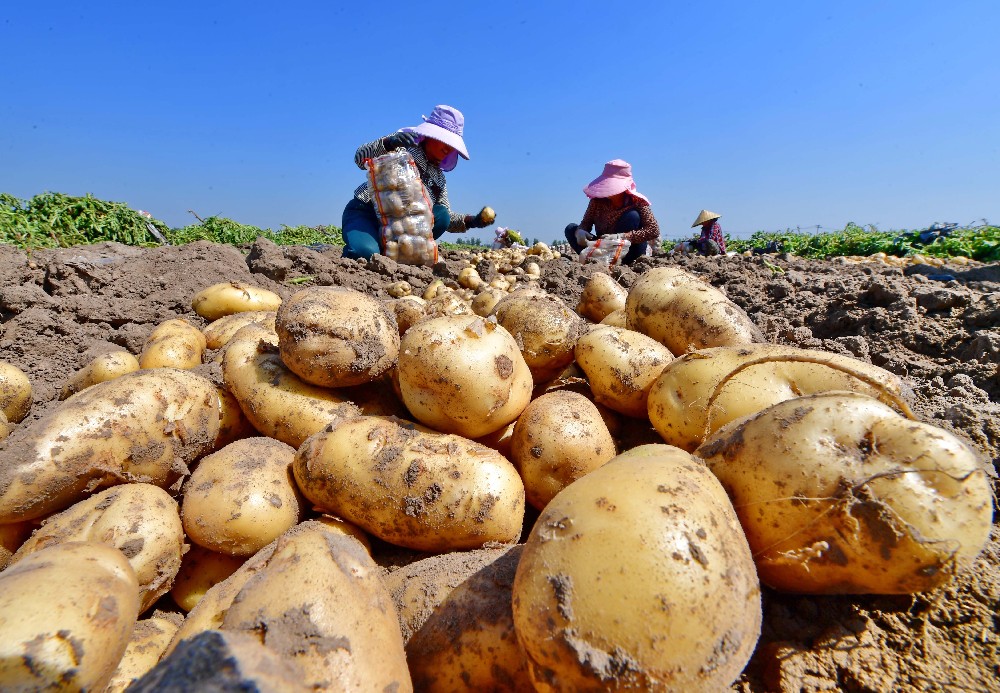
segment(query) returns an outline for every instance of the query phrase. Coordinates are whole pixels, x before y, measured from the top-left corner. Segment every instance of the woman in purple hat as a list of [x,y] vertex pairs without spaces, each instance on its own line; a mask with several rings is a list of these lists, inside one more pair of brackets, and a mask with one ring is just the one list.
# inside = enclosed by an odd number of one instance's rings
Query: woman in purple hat
[[603,173],[583,189],[590,201],[581,222],[569,224],[565,230],[566,239],[577,253],[586,248],[588,240],[607,235],[623,235],[630,243],[630,249],[623,260],[623,264],[629,264],[647,252],[648,244],[659,240],[659,228],[648,199],[637,191],[632,175],[630,164],[618,158],[605,164]]
[[[436,240],[446,231],[462,233],[471,228],[484,228],[493,222],[492,210],[485,207],[476,215],[463,215],[450,211],[444,172],[453,170],[460,155],[468,161],[469,157],[463,138],[464,116],[459,110],[446,105],[437,105],[429,117],[423,116],[423,123],[415,127],[407,127],[359,147],[355,155],[355,164],[363,170],[365,160],[374,158],[400,148],[406,149],[413,158],[433,207],[433,235]],[[355,190],[354,196],[345,208],[342,219],[342,231],[345,245],[342,257],[367,259],[383,250],[380,246],[380,224],[367,181]]]

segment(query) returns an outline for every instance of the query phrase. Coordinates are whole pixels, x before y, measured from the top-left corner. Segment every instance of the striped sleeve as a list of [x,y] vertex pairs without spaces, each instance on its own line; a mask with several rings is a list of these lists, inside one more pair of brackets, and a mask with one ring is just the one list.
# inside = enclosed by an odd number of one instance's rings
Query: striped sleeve
[[374,141],[364,144],[357,149],[355,156],[355,162],[358,168],[364,169],[364,160],[371,159],[388,153],[383,143],[384,138],[380,138]]

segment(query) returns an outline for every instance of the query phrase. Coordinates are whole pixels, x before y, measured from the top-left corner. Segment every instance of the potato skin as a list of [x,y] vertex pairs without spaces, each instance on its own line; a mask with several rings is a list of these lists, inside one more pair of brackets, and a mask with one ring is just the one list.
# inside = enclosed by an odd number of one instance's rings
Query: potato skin
[[274,332],[275,326],[276,311],[248,311],[230,314],[212,322],[201,330],[205,338],[207,348],[214,350],[224,347],[235,334],[243,327],[252,323],[257,323]]
[[72,395],[100,382],[105,382],[140,369],[141,367],[137,358],[127,351],[115,351],[102,354],[96,357],[74,374],[64,386],[59,399],[64,400]]
[[600,323],[613,313],[624,309],[628,292],[609,275],[601,272],[596,272],[589,279],[583,290],[576,309],[579,314],[593,322]]
[[161,323],[154,329],[145,342],[138,360],[142,369],[166,368],[191,369],[201,364],[206,346],[206,340],[201,331],[183,319],[171,319]]
[[251,311],[276,311],[282,302],[281,297],[272,291],[240,282],[222,282],[203,289],[192,299],[192,308],[199,316],[211,321],[236,313]]
[[26,374],[14,365],[0,360],[0,411],[9,423],[18,423],[24,419],[30,409],[32,402],[32,390],[30,382]]
[[525,543],[513,586],[513,617],[518,638],[526,651],[534,684],[538,691],[590,691],[630,688],[645,690],[718,691],[727,689],[744,668],[756,644],[761,626],[761,594],[750,551],[732,506],[721,485],[700,460],[679,449],[663,445],[645,445],[621,455],[567,487],[545,507]]
[[306,440],[297,450],[293,466],[294,477],[303,494],[316,506],[357,525],[373,535],[394,544],[423,551],[444,551],[478,548],[489,542],[512,543],[520,535],[524,509],[524,486],[513,465],[494,450],[457,436],[417,430],[412,424],[392,418],[356,417],[334,424]]
[[519,291],[501,300],[496,306],[493,313],[498,323],[514,337],[531,372],[534,383],[544,382],[553,378],[573,361],[575,347],[583,328],[584,321],[556,296]]
[[161,655],[177,630],[181,620],[181,615],[157,612],[149,618],[137,621],[133,629],[132,635],[120,662],[113,675],[104,693],[123,693],[131,683],[140,678],[157,664]]
[[181,565],[170,591],[171,597],[178,606],[186,612],[190,612],[212,587],[228,578],[242,566],[245,559],[211,551],[193,543],[183,557]]
[[188,371],[172,369],[141,370],[91,387],[67,399],[53,413],[13,432],[0,456],[0,524],[33,519],[67,508],[99,487],[128,482],[145,482],[166,488],[188,472],[186,465],[211,449],[219,432],[219,405],[215,387],[208,379]]

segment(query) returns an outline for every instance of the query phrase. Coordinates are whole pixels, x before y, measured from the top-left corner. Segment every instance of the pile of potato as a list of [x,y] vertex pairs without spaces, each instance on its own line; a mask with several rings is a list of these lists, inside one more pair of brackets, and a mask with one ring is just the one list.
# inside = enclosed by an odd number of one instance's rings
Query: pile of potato
[[[575,307],[539,289],[525,251],[491,251],[509,254],[511,285],[484,288],[470,271],[453,288],[436,281],[417,298],[408,286],[392,286],[385,302],[344,287],[305,288],[287,299],[243,283],[210,286],[193,298],[192,308],[208,325],[169,319],[155,329],[138,355],[103,355],[68,379],[58,410],[20,427],[31,401],[29,381],[17,368],[0,363],[0,425],[8,439],[0,457],[0,684],[5,689],[151,690],[240,684],[266,690],[584,690],[632,688],[717,692],[731,685],[748,662],[761,631],[761,586],[806,593],[907,593],[934,589],[971,563],[987,541],[993,498],[978,454],[951,433],[912,419],[903,380],[868,363],[838,355],[766,343],[753,321],[720,290],[677,268],[648,269],[627,292],[607,274],[594,274]],[[415,558],[388,572],[376,560],[393,546]],[[155,608],[168,593],[183,614]]]

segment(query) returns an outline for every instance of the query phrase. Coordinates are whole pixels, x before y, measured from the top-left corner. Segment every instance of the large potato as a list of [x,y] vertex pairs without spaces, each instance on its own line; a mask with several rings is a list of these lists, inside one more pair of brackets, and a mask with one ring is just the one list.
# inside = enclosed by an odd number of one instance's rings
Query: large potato
[[341,421],[310,437],[297,449],[292,469],[300,490],[315,506],[328,511],[393,544],[424,551],[442,551],[477,548],[489,542],[511,543],[520,536],[524,509],[524,486],[514,467],[496,451],[458,436],[421,431],[401,420],[362,416]]
[[105,382],[135,371],[141,368],[139,361],[135,356],[126,351],[114,351],[102,354],[96,357],[71,377],[64,386],[60,395],[60,399],[66,399],[72,395],[100,382]]
[[12,558],[11,563],[16,564],[31,555],[52,545],[84,541],[102,542],[119,549],[132,566],[138,580],[140,600],[140,613],[144,612],[169,590],[180,568],[184,547],[184,534],[176,502],[164,489],[148,484],[136,483],[116,486],[78,502],[63,512],[50,516],[22,545]]
[[403,335],[400,347],[398,377],[403,402],[417,420],[439,431],[475,438],[497,431],[516,419],[530,400],[533,385],[530,371],[513,337],[496,322],[476,316],[454,316],[427,320],[412,327]]
[[648,418],[666,443],[692,451],[709,435],[728,422],[757,412],[775,403],[805,394],[834,390],[851,390],[874,396],[884,395],[896,401],[903,392],[904,384],[899,377],[883,369],[847,356],[788,346],[759,344],[740,347],[719,347],[686,354],[670,362],[651,386],[648,397]]
[[730,494],[751,545],[762,581],[780,590],[813,593],[906,593],[931,590],[971,564],[988,539],[993,509],[989,480],[978,457],[965,443],[943,429],[905,418],[877,400],[858,393],[823,393],[785,401],[721,429],[698,449]]
[[585,285],[577,306],[577,312],[584,317],[594,322],[600,323],[611,314],[625,308],[627,295],[627,290],[615,281],[610,275],[600,272],[595,272]]
[[573,361],[575,347],[585,322],[561,300],[555,296],[524,291],[518,291],[503,299],[496,305],[494,312],[497,322],[513,335],[536,384],[553,378]]
[[149,618],[137,621],[133,629],[132,636],[120,661],[104,693],[122,693],[133,683],[154,667],[175,633],[182,619],[178,614],[157,612]]
[[30,381],[25,373],[15,366],[0,360],[0,411],[9,423],[18,423],[24,419],[30,409],[32,402],[32,390]]
[[648,418],[648,391],[667,364],[673,360],[673,354],[664,346],[652,338],[635,331],[611,326],[594,327],[578,340],[575,351],[576,362],[585,373],[596,401],[620,413],[637,418]]
[[258,287],[239,282],[223,282],[211,286],[199,292],[192,300],[192,309],[200,316],[207,320],[212,321],[234,313],[253,311],[276,311],[281,304],[281,297],[274,292]]
[[252,323],[257,323],[272,331],[275,330],[276,311],[248,311],[231,314],[214,321],[201,330],[205,338],[207,348],[214,350],[224,347],[235,334],[243,327]]
[[596,406],[583,395],[566,390],[558,390],[543,395],[530,402],[514,426],[511,444],[511,458],[523,479],[527,501],[536,508],[541,509],[562,489],[612,459],[616,454],[615,443]]
[[625,306],[628,327],[654,338],[675,354],[716,346],[736,346],[765,341],[763,335],[745,312],[721,291],[694,275],[676,267],[653,268],[641,275],[629,291]]
[[205,378],[188,371],[172,369],[140,370],[93,386],[67,399],[52,413],[12,433],[0,455],[0,524],[38,518],[66,508],[89,495],[93,490],[110,485],[129,482],[151,483],[165,489],[187,474],[187,465],[212,448],[219,432],[219,399],[214,385]]
[[570,691],[623,689],[715,692],[728,689],[747,663],[759,637],[761,621],[761,593],[750,551],[734,511],[721,485],[700,460],[675,447],[649,444],[625,453],[567,487],[548,504],[535,524],[525,544],[513,586],[513,614],[516,633],[527,654],[537,691]]
[[138,360],[142,369],[166,368],[191,369],[201,364],[206,346],[206,340],[201,331],[183,319],[171,319],[161,323],[154,329],[145,342]]
[[373,381],[384,375],[395,365],[399,350],[400,338],[394,315],[375,299],[359,291],[339,286],[319,286],[305,289],[295,294],[277,310],[275,325],[281,357],[286,366],[306,382],[324,387],[348,387]]
[[76,542],[47,547],[0,573],[0,689],[7,691],[33,691],[104,690],[125,651],[138,615],[139,593],[135,574],[122,552],[107,545],[91,542]]
[[210,550],[234,556],[249,557],[302,520],[305,511],[302,500],[291,474],[291,465],[296,450],[285,443],[266,437],[253,437],[234,442],[202,459],[184,485],[181,515],[185,531],[192,542]]

